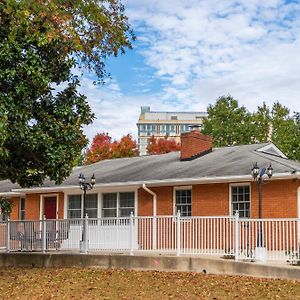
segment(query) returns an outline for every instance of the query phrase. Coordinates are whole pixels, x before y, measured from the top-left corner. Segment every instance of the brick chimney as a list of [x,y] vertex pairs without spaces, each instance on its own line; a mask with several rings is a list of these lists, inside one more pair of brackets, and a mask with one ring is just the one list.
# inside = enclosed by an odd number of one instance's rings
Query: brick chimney
[[198,130],[192,130],[192,131],[181,134],[181,161],[183,161],[192,160],[196,158],[212,152],[212,137],[203,134]]

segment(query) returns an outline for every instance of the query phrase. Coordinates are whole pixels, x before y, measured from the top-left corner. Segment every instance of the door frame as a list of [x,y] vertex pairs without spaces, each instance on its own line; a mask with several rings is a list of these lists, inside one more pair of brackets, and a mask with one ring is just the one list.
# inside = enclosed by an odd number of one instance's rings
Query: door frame
[[56,197],[56,218],[54,219],[58,219],[58,215],[59,201],[59,195],[57,194],[41,194],[40,197],[40,220],[44,219],[43,218],[44,212],[44,208],[45,198],[50,197]]

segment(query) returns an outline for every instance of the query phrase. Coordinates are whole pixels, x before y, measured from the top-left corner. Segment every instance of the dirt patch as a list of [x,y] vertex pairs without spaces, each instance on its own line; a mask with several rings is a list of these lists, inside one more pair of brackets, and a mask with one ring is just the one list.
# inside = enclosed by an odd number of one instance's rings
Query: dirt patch
[[263,279],[238,276],[224,276],[193,273],[171,272],[157,272],[147,271],[143,272],[122,270],[111,270],[72,268],[55,269],[51,268],[44,269],[40,268],[1,268],[0,273],[0,299],[7,299],[200,299],[296,299],[300,299],[300,281]]

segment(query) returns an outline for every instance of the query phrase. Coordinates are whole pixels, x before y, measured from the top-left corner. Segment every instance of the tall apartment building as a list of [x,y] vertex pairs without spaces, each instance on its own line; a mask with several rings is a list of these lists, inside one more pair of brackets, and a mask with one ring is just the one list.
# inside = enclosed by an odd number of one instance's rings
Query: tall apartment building
[[146,150],[149,138],[153,136],[156,138],[162,138],[167,135],[169,139],[172,139],[180,143],[180,134],[184,132],[190,131],[190,126],[197,125],[202,126],[203,118],[207,117],[207,112],[159,112],[151,111],[149,106],[141,106],[141,113],[139,119],[137,123],[138,131],[138,139],[139,149],[140,155],[147,155],[147,150]]

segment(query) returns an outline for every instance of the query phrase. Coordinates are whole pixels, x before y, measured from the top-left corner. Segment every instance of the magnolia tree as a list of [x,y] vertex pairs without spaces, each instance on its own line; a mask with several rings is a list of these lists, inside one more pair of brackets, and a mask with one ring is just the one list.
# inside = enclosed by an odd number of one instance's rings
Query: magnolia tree
[[151,136],[148,141],[147,150],[148,155],[162,154],[180,150],[180,143],[177,143],[176,141],[168,139],[168,135],[163,138],[158,138],[158,139],[153,136]]
[[106,133],[99,133],[94,137],[91,145],[86,152],[86,155],[84,163],[89,164],[97,162],[102,160],[109,159],[127,157],[131,157],[138,156],[137,144],[130,134],[125,135],[119,140],[115,140],[113,141],[111,137]]

